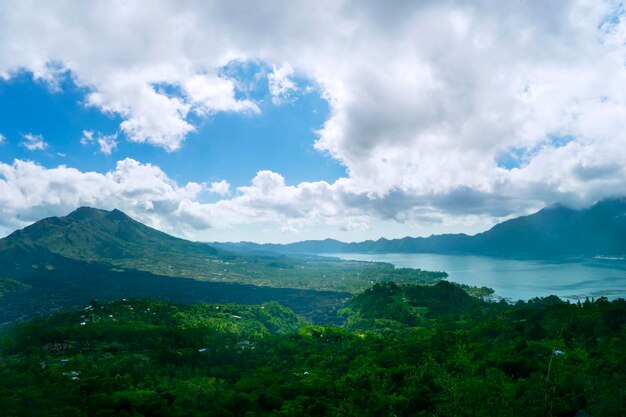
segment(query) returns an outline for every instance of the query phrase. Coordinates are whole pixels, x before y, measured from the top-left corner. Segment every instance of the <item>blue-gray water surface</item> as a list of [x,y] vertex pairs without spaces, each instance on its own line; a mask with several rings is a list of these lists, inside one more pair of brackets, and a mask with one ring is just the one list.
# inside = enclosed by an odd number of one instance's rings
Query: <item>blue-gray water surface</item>
[[566,262],[558,262],[527,260],[513,260],[479,256],[424,254],[368,254],[340,253],[327,255],[346,259],[387,262],[399,267],[407,267],[435,271],[445,271],[450,275],[447,280],[474,286],[485,286],[494,289],[498,296],[514,301],[521,299],[527,300],[531,298],[548,296],[553,294],[565,299],[575,300],[587,297],[594,298],[605,296],[611,299],[620,297],[626,299],[626,259],[594,259]]

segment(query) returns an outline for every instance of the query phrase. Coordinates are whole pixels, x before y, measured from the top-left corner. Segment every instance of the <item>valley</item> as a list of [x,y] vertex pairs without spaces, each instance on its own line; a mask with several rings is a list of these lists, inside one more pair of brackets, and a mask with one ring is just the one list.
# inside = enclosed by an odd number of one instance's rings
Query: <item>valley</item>
[[108,268],[96,265],[73,265],[72,270],[47,271],[43,274],[30,276],[23,279],[22,283],[24,287],[0,298],[0,327],[54,313],[83,307],[93,300],[105,302],[130,297],[150,297],[155,299],[186,303],[235,303],[247,305],[273,301],[278,301],[315,324],[341,324],[344,320],[336,312],[352,294],[345,292],[323,291],[265,287],[255,285],[224,282],[199,281],[191,279],[155,275],[144,271],[112,271]]
[[227,0],[159,1],[1,0],[0,13],[0,417],[626,417],[626,0],[489,1]]

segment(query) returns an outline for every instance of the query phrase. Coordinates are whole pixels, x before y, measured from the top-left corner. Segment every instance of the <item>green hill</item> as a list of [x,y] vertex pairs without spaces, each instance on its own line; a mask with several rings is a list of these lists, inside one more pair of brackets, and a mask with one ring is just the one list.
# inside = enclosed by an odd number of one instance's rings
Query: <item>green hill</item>
[[24,289],[27,289],[29,286],[21,282],[12,279],[6,278],[0,278],[0,298],[5,294]]
[[342,311],[348,318],[348,325],[350,329],[369,330],[384,330],[390,327],[417,326],[430,327],[433,320],[441,320],[449,316],[456,315],[457,319],[460,315],[469,314],[485,304],[478,299],[471,296],[459,286],[445,281],[441,281],[435,285],[430,286],[398,285],[393,282],[378,284],[363,292],[353,297]]
[[[144,225],[134,220],[118,210],[107,211],[86,207],[81,207],[65,217],[53,217],[44,219],[13,233],[0,241],[0,253],[8,249],[19,250],[22,254],[13,259],[20,261],[27,253],[48,253],[79,261],[96,262],[160,273],[166,272],[173,276],[190,276],[192,272],[202,272],[206,276],[211,268],[205,267],[213,261],[229,255],[224,251],[220,251],[210,246],[179,239]],[[200,260],[203,267],[199,268],[197,264]]]
[[[164,417],[249,416],[401,416],[484,417],[547,416],[572,417],[582,410],[594,416],[621,416],[626,402],[626,302],[622,299],[610,302],[603,298],[573,305],[552,297],[516,303],[487,303],[471,298],[450,283],[426,287],[380,284],[349,302],[350,313],[361,315],[361,323],[348,322],[348,327],[312,326],[275,302],[252,306],[213,304],[181,305],[146,299],[129,299],[108,303],[93,302],[84,308],[0,330],[0,413],[4,417],[73,416],[160,416]],[[376,326],[365,328],[365,320],[376,320]]]

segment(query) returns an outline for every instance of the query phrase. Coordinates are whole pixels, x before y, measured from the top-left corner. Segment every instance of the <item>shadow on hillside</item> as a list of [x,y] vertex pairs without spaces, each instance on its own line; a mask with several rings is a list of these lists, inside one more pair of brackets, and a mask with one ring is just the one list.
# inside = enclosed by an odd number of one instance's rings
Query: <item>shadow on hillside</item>
[[269,301],[276,301],[316,324],[340,324],[344,321],[337,311],[351,294],[332,292],[279,288],[274,288],[232,283],[207,282],[156,275],[146,272],[134,270],[113,270],[106,265],[74,262],[61,268],[52,270],[40,269],[18,279],[33,287],[8,294],[1,298],[0,317],[0,326],[27,319],[66,310],[84,307],[92,300],[106,301],[134,297],[146,297],[184,303],[224,303],[257,304]]

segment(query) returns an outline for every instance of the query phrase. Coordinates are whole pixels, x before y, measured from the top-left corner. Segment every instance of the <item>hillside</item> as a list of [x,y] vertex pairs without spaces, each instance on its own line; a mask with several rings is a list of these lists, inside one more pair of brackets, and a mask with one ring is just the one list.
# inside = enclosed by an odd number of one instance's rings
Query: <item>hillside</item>
[[340,291],[353,291],[366,288],[371,281],[394,280],[413,282],[431,282],[447,275],[409,269],[397,270],[392,265],[381,263],[348,262],[316,257],[298,258],[275,255],[244,255],[173,237],[134,220],[118,210],[109,211],[83,207],[64,217],[52,217],[41,220],[0,240],[0,266],[16,277],[27,276],[37,269],[59,269],[72,262],[107,265],[114,270],[134,270],[165,276],[217,282],[234,282],[274,287]]
[[[77,261],[94,262],[137,269],[155,273],[167,272],[168,275],[186,277],[199,269],[197,263],[200,259],[204,265],[211,261],[229,255],[212,247],[191,242],[171,236],[137,222],[118,210],[108,211],[85,207],[81,207],[67,216],[46,218],[13,233],[0,241],[0,255],[5,263],[20,265],[28,262],[54,265],[56,256]],[[202,268],[208,274],[210,268]]]
[[510,220],[497,225],[488,231],[474,236],[471,248],[472,251],[505,256],[517,253],[533,257],[552,256],[626,256],[626,199],[614,199],[602,201],[584,210],[575,210],[559,205],[544,209],[535,214]]
[[34,316],[79,306],[93,299],[112,300],[124,297],[151,297],[173,301],[192,302],[235,302],[245,304],[278,300],[314,322],[341,322],[336,311],[350,294],[368,288],[371,283],[389,281],[420,283],[433,283],[446,276],[444,272],[431,272],[414,269],[397,269],[389,264],[338,260],[318,257],[293,257],[281,255],[259,255],[239,254],[171,236],[137,222],[118,210],[109,211],[83,207],[64,217],[52,217],[41,220],[0,240],[0,296],[2,300],[0,311],[0,325]]
[[156,262],[164,254],[170,259],[181,254],[215,257],[219,251],[209,246],[204,246],[168,235],[134,220],[119,210],[106,211],[83,206],[65,217],[55,217],[47,218],[15,232],[3,239],[0,244],[10,244],[16,242],[28,247],[44,247],[49,251],[75,260],[121,263],[125,260],[136,260],[147,257]]
[[165,417],[246,416],[484,416],[575,416],[580,410],[595,416],[621,416],[626,402],[626,338],[626,302],[622,299],[609,302],[605,298],[573,305],[551,297],[513,304],[488,303],[472,298],[449,283],[432,286],[377,285],[347,303],[348,327],[312,326],[276,303],[248,306],[213,304],[181,305],[146,299],[128,299],[110,303],[93,302],[80,309],[0,330],[0,408],[3,416],[161,416]]
[[384,239],[352,243],[346,243],[331,239],[316,241],[306,241],[283,245],[277,244],[257,244],[246,242],[234,243],[212,244],[225,249],[251,252],[258,251],[268,251],[280,253],[428,253],[485,255],[501,257],[547,259],[559,257],[626,256],[626,198],[601,201],[586,209],[577,210],[558,205],[543,209],[534,214],[509,220],[496,225],[489,230],[472,236],[461,234],[434,235],[429,237],[407,237],[400,239]]

